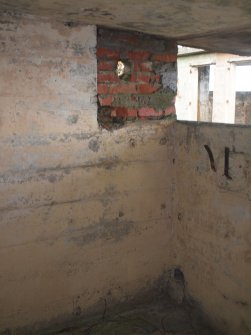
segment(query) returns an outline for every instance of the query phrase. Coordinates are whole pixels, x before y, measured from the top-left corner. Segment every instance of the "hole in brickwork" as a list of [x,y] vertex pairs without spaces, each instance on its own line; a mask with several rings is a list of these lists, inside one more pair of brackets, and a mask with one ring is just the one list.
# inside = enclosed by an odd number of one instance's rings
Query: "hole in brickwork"
[[132,122],[143,120],[158,120],[169,119],[170,121],[175,120],[175,112],[176,76],[177,72],[176,65],[176,58],[177,48],[175,43],[143,34],[137,34],[132,32],[106,29],[101,28],[98,30],[97,51],[97,56],[98,74],[97,78],[98,100],[98,122],[101,127],[110,130],[118,129],[124,125],[128,121]]
[[116,73],[119,79],[125,80],[129,80],[131,76],[131,65],[128,61],[124,61],[120,60],[117,62]]

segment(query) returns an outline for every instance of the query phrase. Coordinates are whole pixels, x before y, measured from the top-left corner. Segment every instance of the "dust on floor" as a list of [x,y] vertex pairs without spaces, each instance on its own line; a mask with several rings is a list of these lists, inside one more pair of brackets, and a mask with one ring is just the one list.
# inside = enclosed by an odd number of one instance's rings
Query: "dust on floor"
[[219,333],[211,328],[193,307],[185,303],[179,305],[168,302],[157,302],[142,306],[141,305],[129,310],[121,312],[111,312],[105,307],[103,314],[98,318],[86,320],[80,320],[76,323],[66,327],[59,327],[56,329],[47,331],[39,334],[44,335],[128,335],[140,335],[144,334],[157,335],[215,335]]

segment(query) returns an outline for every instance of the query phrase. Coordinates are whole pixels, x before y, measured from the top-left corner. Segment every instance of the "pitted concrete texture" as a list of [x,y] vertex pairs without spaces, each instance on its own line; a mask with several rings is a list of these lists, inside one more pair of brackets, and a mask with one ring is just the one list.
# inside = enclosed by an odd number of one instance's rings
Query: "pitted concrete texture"
[[[57,319],[63,321],[88,313],[103,299],[110,299],[109,305],[125,301],[168,280],[168,269],[179,266],[184,274],[189,295],[199,302],[217,327],[229,335],[250,335],[251,325],[251,251],[250,247],[251,197],[251,166],[250,127],[185,123],[151,122],[133,123],[111,133],[98,129],[96,108],[96,27],[71,27],[54,23],[17,21],[10,23],[2,24],[1,62],[0,165],[0,220],[1,224],[0,245],[1,272],[0,277],[0,333],[5,334],[20,334],[17,330],[26,327],[39,328],[41,324],[48,326]],[[212,150],[216,169],[212,169],[205,145]],[[228,168],[226,169],[226,149],[230,150]],[[225,169],[232,179],[226,177]]]

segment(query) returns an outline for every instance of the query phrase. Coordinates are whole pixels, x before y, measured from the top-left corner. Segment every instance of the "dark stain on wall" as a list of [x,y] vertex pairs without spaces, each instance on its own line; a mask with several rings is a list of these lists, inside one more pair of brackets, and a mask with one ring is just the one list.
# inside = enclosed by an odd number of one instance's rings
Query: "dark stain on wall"
[[92,150],[94,152],[98,152],[100,147],[100,144],[97,139],[91,139],[89,142],[88,146],[90,150]]
[[122,220],[118,218],[112,220],[102,219],[99,223],[89,226],[73,232],[71,230],[67,235],[67,241],[72,242],[78,245],[83,246],[93,243],[97,241],[103,241],[104,243],[108,241],[113,242],[118,242],[125,238],[134,228],[134,224],[132,221]]

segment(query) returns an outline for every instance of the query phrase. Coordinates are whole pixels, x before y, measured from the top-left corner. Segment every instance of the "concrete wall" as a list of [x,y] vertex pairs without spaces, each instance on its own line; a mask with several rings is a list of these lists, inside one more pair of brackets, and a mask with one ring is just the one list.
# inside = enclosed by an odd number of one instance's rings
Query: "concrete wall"
[[[251,128],[247,127],[190,123],[178,123],[175,126],[176,157],[174,166],[176,175],[175,184],[176,221],[175,225],[177,236],[177,252],[181,258],[180,262],[187,282],[187,291],[196,301],[200,303],[205,312],[210,316],[215,324],[229,335],[250,334],[251,330],[251,201],[251,150],[250,146]],[[229,167],[229,176],[233,179],[228,179],[224,174],[225,147],[230,148]],[[208,145],[213,155],[216,171],[212,170],[209,157],[203,145]]]
[[[1,89],[0,140],[1,181],[0,194],[0,286],[0,332],[28,326],[35,330],[43,325],[78,317],[92,308],[103,308],[105,297],[109,305],[116,302],[128,302],[136,295],[149,291],[167,270],[180,265],[186,278],[188,292],[227,334],[250,334],[250,197],[250,128],[188,124],[170,124],[167,120],[133,123],[113,132],[99,129],[97,123],[96,88],[96,30],[94,26],[76,27],[45,22],[7,21],[1,23],[0,85]],[[230,148],[230,180],[223,176],[224,148]],[[209,145],[214,155],[217,172],[212,171],[204,145]]]
[[9,21],[5,18],[1,25],[0,84],[0,162],[0,230],[0,332],[28,326],[36,329],[56,321],[62,321],[80,316],[91,307],[103,309],[105,297],[109,306],[116,301],[130,301],[135,294],[150,288],[165,270],[177,262],[171,245],[173,244],[171,162],[173,146],[168,122],[133,124],[115,132],[100,130],[97,123],[96,82],[96,29],[92,26],[71,27],[47,22]]

